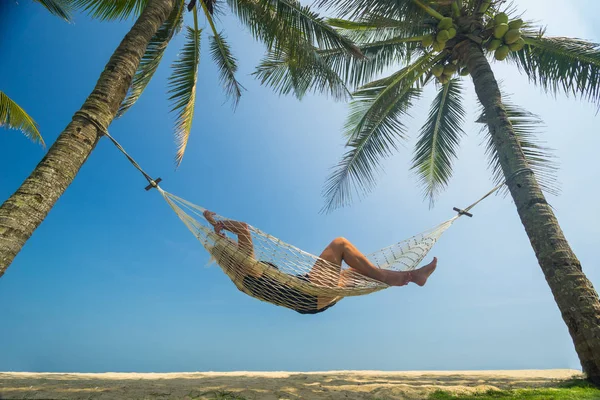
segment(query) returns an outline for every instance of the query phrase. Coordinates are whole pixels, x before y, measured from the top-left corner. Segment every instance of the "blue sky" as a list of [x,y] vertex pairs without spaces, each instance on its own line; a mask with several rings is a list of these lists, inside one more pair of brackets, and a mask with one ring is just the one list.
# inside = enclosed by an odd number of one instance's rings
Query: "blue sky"
[[[240,293],[216,266],[206,267],[208,255],[156,192],[144,192],[144,179],[107,140],[102,140],[76,179],[0,281],[0,320],[5,328],[0,330],[0,371],[183,371],[376,369],[389,370],[436,370],[580,367],[569,336],[510,199],[495,196],[475,209],[475,218],[458,221],[431,252],[439,258],[439,269],[425,288],[411,286],[346,300],[324,313],[310,317],[254,300]],[[431,211],[421,197],[414,176],[408,170],[415,137],[427,113],[433,91],[417,104],[408,123],[412,137],[397,155],[387,160],[376,191],[362,201],[327,216],[317,213],[323,204],[320,192],[327,175],[344,151],[341,131],[347,107],[321,96],[308,96],[302,100],[274,95],[250,76],[263,51],[231,17],[221,20],[240,64],[239,78],[247,89],[235,114],[223,96],[210,56],[203,51],[195,123],[186,156],[179,170],[174,170],[173,120],[165,94],[169,66],[181,45],[181,37],[175,38],[159,71],[140,101],[121,119],[114,122],[110,131],[151,174],[164,178],[164,189],[232,218],[243,220],[315,254],[334,237],[344,235],[367,253],[420,232],[452,216],[452,206],[467,206],[492,187],[477,127],[469,121],[451,184]],[[90,92],[110,55],[132,23],[99,23],[81,15],[70,25],[50,16],[36,4],[23,0],[0,8],[0,64],[1,88],[36,119],[47,143],[52,143]],[[495,63],[494,68],[515,102],[542,116],[547,125],[541,137],[558,152],[563,195],[549,198],[567,237],[593,283],[600,285],[596,254],[600,225],[597,149],[600,145],[594,106],[575,100],[546,96],[511,67]],[[518,1],[527,18],[547,22],[549,34],[600,40],[600,33],[592,22],[600,7],[591,1]],[[11,195],[44,155],[44,150],[13,131],[1,131],[0,140],[0,200]],[[470,81],[466,81],[468,121],[475,120],[477,108]]]

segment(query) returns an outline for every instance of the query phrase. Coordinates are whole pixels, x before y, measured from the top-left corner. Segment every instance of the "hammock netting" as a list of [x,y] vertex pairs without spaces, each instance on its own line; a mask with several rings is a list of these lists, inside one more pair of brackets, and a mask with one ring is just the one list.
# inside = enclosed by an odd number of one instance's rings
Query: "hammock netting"
[[[304,314],[311,314],[324,311],[345,297],[363,295],[386,289],[389,285],[363,275],[345,265],[341,267],[299,249],[251,226],[248,227],[252,241],[252,246],[239,245],[236,236],[218,235],[203,214],[205,209],[167,192],[158,187],[159,191],[180,218],[206,249],[239,290],[254,298],[291,309]],[[383,269],[410,271],[416,268],[442,234],[460,216],[457,216],[427,231],[367,255],[368,259],[376,266]],[[223,217],[215,215],[216,220],[225,221]]]

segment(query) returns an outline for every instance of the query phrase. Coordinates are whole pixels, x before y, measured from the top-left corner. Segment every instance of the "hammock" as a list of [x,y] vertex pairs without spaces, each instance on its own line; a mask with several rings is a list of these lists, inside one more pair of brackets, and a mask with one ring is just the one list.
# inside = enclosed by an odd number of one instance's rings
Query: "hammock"
[[[344,265],[340,274],[339,267],[280,240],[249,225],[253,244],[253,254],[239,246],[237,241],[227,236],[218,235],[203,214],[205,209],[163,190],[157,185],[157,189],[179,217],[200,242],[239,290],[254,298],[306,314],[312,314],[323,311],[345,297],[363,295],[389,288],[386,284],[358,273]],[[415,269],[440,237],[461,214],[427,231],[367,255],[368,259],[378,267],[384,269],[409,271]],[[216,220],[224,220],[222,216],[215,215]]]
[[[145,190],[156,188],[179,217],[210,254],[212,258],[228,276],[239,290],[257,299],[288,308],[304,314],[312,314],[320,312],[332,306],[345,297],[363,295],[389,288],[386,284],[358,273],[346,266],[340,271],[339,267],[282,241],[252,226],[248,226],[252,237],[253,249],[242,248],[235,239],[217,234],[203,215],[205,209],[167,192],[158,185],[160,178],[155,180],[142,169],[139,165],[109,133],[100,123],[86,114],[80,115],[100,129],[144,176],[150,183]],[[406,271],[414,270],[427,254],[443,233],[462,215],[473,216],[468,212],[479,203],[502,187],[507,181],[524,172],[534,173],[530,168],[523,168],[518,170],[476,202],[464,209],[454,208],[458,215],[427,231],[367,255],[368,259],[376,266],[383,269]],[[215,220],[225,220],[222,216],[215,215]]]

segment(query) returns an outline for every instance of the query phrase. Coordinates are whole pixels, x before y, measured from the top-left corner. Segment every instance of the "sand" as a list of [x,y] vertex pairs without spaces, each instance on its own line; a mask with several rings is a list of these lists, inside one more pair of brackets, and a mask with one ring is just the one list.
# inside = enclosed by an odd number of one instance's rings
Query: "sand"
[[401,399],[424,399],[433,391],[441,389],[457,393],[469,393],[491,389],[527,388],[552,386],[563,380],[581,377],[581,372],[576,370],[512,370],[508,371],[453,371],[431,372],[336,371],[305,373],[286,372],[174,373],[42,373],[8,372],[0,373],[0,399],[199,399],[230,399],[235,397],[222,396],[222,392],[230,392],[248,399],[280,400],[287,399],[333,400],[338,399],[350,400]]

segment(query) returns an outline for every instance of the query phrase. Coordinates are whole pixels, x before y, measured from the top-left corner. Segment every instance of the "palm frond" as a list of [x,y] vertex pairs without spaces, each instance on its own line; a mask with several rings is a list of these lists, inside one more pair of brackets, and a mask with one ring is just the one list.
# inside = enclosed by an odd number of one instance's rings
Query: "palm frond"
[[452,173],[452,164],[457,156],[456,152],[461,136],[465,134],[462,128],[465,110],[462,105],[462,86],[458,79],[452,79],[448,84],[442,85],[431,107],[428,119],[421,130],[420,137],[415,148],[415,152],[412,162],[412,169],[416,171],[423,189],[424,196],[429,199],[430,207],[434,205],[437,195],[446,188]]
[[120,20],[139,16],[148,3],[148,0],[71,0],[73,4],[74,8],[80,9],[88,13],[91,17],[102,20]]
[[315,5],[326,10],[333,10],[336,16],[352,20],[367,15],[378,15],[385,18],[402,20],[403,19],[419,23],[428,15],[412,0],[381,0],[377,1],[365,0],[316,0]]
[[[560,192],[560,185],[558,184],[556,174],[558,170],[558,163],[553,149],[547,147],[536,137],[539,131],[544,125],[540,117],[506,100],[507,96],[502,95],[505,108],[528,164],[533,171],[543,191],[557,196]],[[487,121],[484,110],[476,122],[484,124],[482,131],[485,135],[486,154],[488,158],[488,164],[493,176],[493,180],[498,185],[506,179],[502,170],[497,152],[487,125]]]
[[141,60],[133,79],[132,84],[126,97],[120,107],[118,112],[117,117],[121,117],[125,112],[135,104],[151,80],[161,62],[167,47],[174,35],[181,30],[183,19],[183,2],[178,2],[165,22],[151,39]]
[[178,58],[172,65],[173,70],[172,74],[169,78],[169,99],[172,103],[172,111],[177,113],[175,128],[175,136],[178,149],[176,157],[176,165],[180,164],[184,155],[188,141],[193,121],[196,93],[197,75],[198,67],[200,60],[200,49],[201,29],[187,27],[186,36],[186,41]]
[[425,54],[413,63],[388,77],[373,81],[352,94],[355,100],[350,105],[351,112],[345,126],[344,135],[349,138],[357,137],[365,132],[369,134],[380,129],[391,131],[402,128],[402,124],[396,125],[396,119],[387,117],[387,109],[390,101],[394,102],[394,97],[406,89],[421,86],[420,83],[424,81],[426,72],[435,64],[439,57],[429,54]]
[[413,100],[419,97],[422,89],[414,88],[408,88],[401,93],[388,105],[387,114],[394,122],[390,124],[395,126],[396,130],[382,130],[376,134],[363,134],[352,139],[346,144],[349,149],[334,169],[333,173],[329,177],[322,193],[326,199],[326,203],[322,210],[324,212],[330,212],[338,208],[349,205],[352,201],[354,191],[360,195],[365,195],[371,191],[376,181],[376,173],[380,168],[381,159],[390,155],[397,149],[396,140],[404,138],[405,128],[398,120],[402,117],[407,115],[407,111],[412,105]]
[[240,98],[243,87],[237,80],[235,74],[237,71],[237,61],[233,56],[229,44],[227,43],[223,34],[217,31],[215,25],[211,11],[206,3],[203,0],[201,3],[213,34],[210,38],[210,53],[219,70],[220,78],[221,82],[228,97],[232,99],[235,108]]
[[326,50],[319,50],[318,52],[329,66],[340,76],[342,80],[352,87],[357,87],[370,81],[388,69],[398,65],[399,61],[404,60],[410,60],[412,56],[420,52],[420,37],[415,38],[413,37],[405,38],[398,37],[364,44],[359,47],[359,48],[366,58],[360,59],[349,55],[345,52],[338,49]]
[[61,18],[68,22],[72,22],[71,14],[73,10],[73,8],[71,0],[35,0],[48,10],[52,14]]
[[353,89],[370,81],[388,69],[397,65],[399,60],[412,52],[413,39],[394,39],[367,44],[359,48],[366,57],[360,59],[349,54],[343,49],[320,50],[309,44],[296,43],[292,52],[280,48],[275,51],[270,51],[260,64],[254,74],[260,79],[262,83],[272,87],[281,94],[288,94],[293,92],[298,98],[302,98],[308,91],[325,91],[335,99],[346,99],[349,95],[347,86]]
[[298,45],[294,54],[289,54],[284,51],[271,52],[262,60],[253,74],[259,79],[261,83],[271,87],[280,94],[285,95],[293,93],[300,99],[309,91],[325,93],[337,100],[343,100],[350,97],[350,93],[342,80],[313,46],[306,44],[305,54],[300,55]]
[[302,6],[298,0],[228,0],[231,9],[238,17],[242,23],[246,25],[254,36],[263,41],[270,47],[275,46],[283,47],[289,52],[293,51],[293,45],[304,40],[321,48],[342,48],[358,57],[363,56],[353,42],[339,33],[333,28],[327,24],[325,20],[307,6]]
[[525,73],[531,81],[546,91],[554,94],[561,92],[587,100],[600,106],[600,44],[589,42],[584,40],[562,37],[543,37],[543,30],[536,34],[530,31],[524,37],[526,44],[522,50],[511,54],[511,60],[516,63],[519,69]]
[[369,193],[375,185],[376,173],[380,166],[381,159],[390,155],[397,149],[397,140],[405,138],[406,128],[402,121],[415,98],[420,96],[424,75],[437,60],[437,56],[425,55],[410,65],[388,77],[374,82],[354,93],[355,100],[351,103],[350,112],[345,128],[345,135],[348,139],[347,145],[350,149],[337,165],[327,181],[323,192],[327,202],[323,209],[328,212],[351,203],[353,191],[363,195]]
[[347,20],[339,18],[331,18],[327,19],[327,23],[335,28],[342,34],[359,45],[368,44],[373,42],[389,40],[395,38],[402,38],[419,37],[434,32],[437,22],[433,19],[425,23],[419,24],[412,21],[393,19],[395,18],[387,18],[377,15],[366,15],[354,20]]
[[36,122],[16,103],[12,100],[4,93],[0,91],[0,127],[19,130],[27,137],[36,142],[38,142],[45,146],[43,139],[38,129]]
[[232,55],[228,44],[221,33],[216,33],[215,35],[210,37],[210,53],[219,70],[220,79],[226,93],[232,100],[235,106],[238,102],[241,95],[241,92],[244,88],[237,80],[235,76],[237,69],[237,61]]

